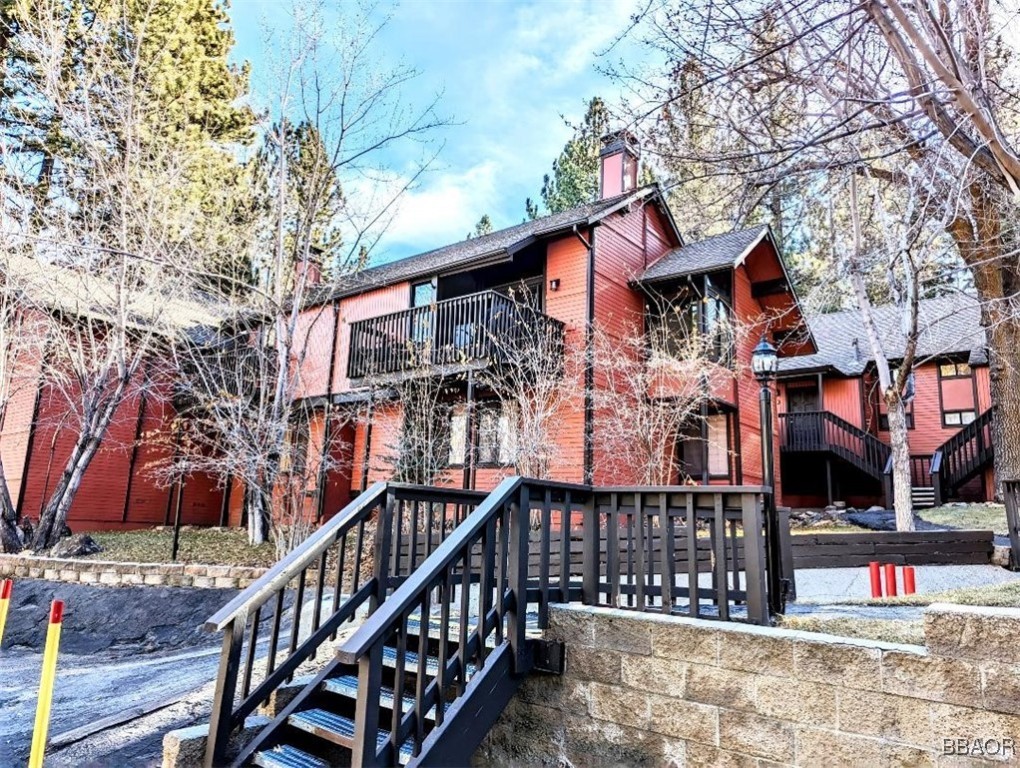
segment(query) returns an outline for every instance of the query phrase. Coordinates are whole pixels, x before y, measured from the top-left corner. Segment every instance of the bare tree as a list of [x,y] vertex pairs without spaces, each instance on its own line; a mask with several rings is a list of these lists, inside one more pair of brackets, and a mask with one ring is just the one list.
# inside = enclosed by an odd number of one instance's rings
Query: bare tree
[[[649,72],[629,73],[644,102],[632,104],[635,119],[661,136],[663,127],[688,119],[682,106],[700,93],[696,120],[722,128],[722,139],[698,145],[665,140],[655,143],[674,167],[694,167],[705,175],[740,179],[748,211],[769,201],[772,191],[795,187],[800,200],[825,201],[827,172],[845,168],[898,183],[909,178],[926,185],[925,199],[942,202],[935,219],[944,223],[975,281],[989,338],[995,423],[995,457],[998,477],[1020,477],[1020,394],[1020,311],[1016,310],[1020,277],[1017,267],[1018,138],[1020,134],[1016,19],[1007,4],[984,0],[951,0],[938,4],[876,0],[850,5],[832,0],[743,0],[725,5],[708,0],[686,3],[662,2],[649,5],[638,28],[668,62],[664,76]],[[905,176],[889,166],[894,159],[914,166],[918,173]],[[694,65],[700,76],[686,83],[677,75]]]
[[[886,407],[892,455],[893,502],[898,530],[914,530],[907,404],[912,394],[912,377],[922,328],[919,321],[919,300],[924,282],[933,267],[938,270],[943,252],[952,246],[936,215],[931,215],[932,202],[924,197],[926,189],[923,185],[901,184],[890,188],[888,183],[849,173],[845,177],[850,225],[847,236],[842,236],[842,227],[832,226],[833,259],[847,274],[875,366],[881,398]],[[876,321],[868,283],[876,272],[886,284],[899,316],[903,344],[889,347],[890,341],[881,331]],[[908,166],[902,173],[912,173]]]
[[495,363],[480,374],[480,380],[494,395],[500,406],[507,434],[508,451],[515,473],[524,477],[548,478],[551,468],[560,456],[561,445],[557,437],[557,426],[576,408],[581,396],[581,370],[579,352],[572,344],[577,339],[565,337],[564,325],[535,311],[524,293],[512,290],[502,311],[508,315],[495,325],[502,330],[491,335],[496,358]]
[[597,439],[601,448],[596,455],[596,473],[636,475],[636,481],[645,485],[668,485],[678,480],[690,480],[678,449],[680,439],[687,432],[701,424],[703,409],[711,401],[713,389],[733,376],[733,371],[717,353],[730,347],[733,328],[721,325],[713,332],[705,333],[687,321],[691,314],[690,305],[671,302],[661,297],[653,297],[649,300],[659,308],[643,332],[638,320],[624,325],[623,330],[598,325],[594,330],[594,355],[597,377],[594,393]]
[[[123,35],[128,22],[116,12],[96,14],[87,28],[77,29],[74,43],[68,39],[64,7],[44,2],[17,24],[17,41],[32,69],[32,106],[45,113],[49,126],[59,126],[59,139],[40,149],[30,131],[11,131],[0,137],[4,192],[0,244],[6,258],[3,279],[32,310],[34,333],[45,346],[45,364],[39,374],[48,402],[46,412],[59,415],[59,439],[70,439],[68,455],[54,468],[55,482],[49,486],[31,545],[37,549],[52,546],[66,528],[66,519],[85,474],[125,400],[161,377],[141,375],[143,366],[168,358],[165,351],[196,325],[216,322],[217,314],[192,296],[179,265],[201,259],[201,246],[188,238],[188,223],[199,209],[181,203],[184,172],[187,148],[154,138],[149,128],[158,122],[158,105],[142,85],[137,70],[142,39]],[[16,323],[25,314],[17,309],[4,315],[10,333],[25,333]]]
[[[252,160],[257,189],[250,247],[256,275],[252,284],[236,286],[230,297],[240,324],[226,342],[237,361],[224,373],[217,355],[197,346],[187,349],[181,367],[190,373],[189,391],[200,437],[179,463],[180,468],[204,466],[222,479],[243,482],[250,541],[257,544],[269,536],[280,488],[293,473],[283,470],[296,461],[289,436],[306,431],[301,401],[315,385],[308,372],[334,351],[314,347],[317,324],[335,322],[329,296],[355,281],[405,192],[414,185],[433,160],[432,135],[445,121],[436,115],[434,99],[415,107],[406,92],[418,73],[402,65],[387,69],[381,61],[377,38],[386,20],[378,21],[372,8],[354,9],[328,24],[320,8],[294,5],[294,23],[286,41],[270,35],[270,61],[282,50],[265,98],[275,122],[262,126],[263,150]],[[421,146],[425,153],[406,176],[396,177],[384,166],[388,151]],[[336,441],[336,421],[327,419],[324,449]],[[224,374],[232,383],[224,390],[215,385]],[[214,457],[230,455],[217,469]]]

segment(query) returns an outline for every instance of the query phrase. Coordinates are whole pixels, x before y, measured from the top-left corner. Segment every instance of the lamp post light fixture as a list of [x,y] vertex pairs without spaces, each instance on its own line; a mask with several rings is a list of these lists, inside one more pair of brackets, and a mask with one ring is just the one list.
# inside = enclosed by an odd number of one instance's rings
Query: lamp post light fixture
[[767,578],[769,611],[772,616],[785,611],[781,566],[779,523],[775,500],[775,485],[771,383],[777,374],[778,360],[776,348],[763,335],[759,343],[751,353],[751,369],[761,386],[759,396],[762,462],[762,485],[771,489],[765,500],[765,530],[767,549]]

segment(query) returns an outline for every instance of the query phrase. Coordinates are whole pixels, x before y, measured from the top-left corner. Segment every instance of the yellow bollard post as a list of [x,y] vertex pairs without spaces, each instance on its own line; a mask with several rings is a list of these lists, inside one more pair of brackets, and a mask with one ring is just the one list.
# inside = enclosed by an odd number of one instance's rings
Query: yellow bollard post
[[63,601],[56,600],[52,601],[44,653],[39,694],[29,764],[29,768],[42,768],[46,748],[59,642],[64,606]]
[[0,646],[2,643],[5,626],[13,584],[12,579],[5,579],[0,584]]

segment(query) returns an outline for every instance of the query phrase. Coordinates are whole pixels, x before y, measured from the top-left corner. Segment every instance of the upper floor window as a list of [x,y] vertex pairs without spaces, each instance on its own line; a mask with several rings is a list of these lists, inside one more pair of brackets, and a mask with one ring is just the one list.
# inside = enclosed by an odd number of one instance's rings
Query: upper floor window
[[974,421],[977,415],[976,398],[972,368],[966,362],[950,361],[938,363],[938,375],[939,397],[942,425],[951,428],[964,426]]
[[660,298],[650,303],[648,314],[649,341],[653,352],[680,359],[704,356],[715,363],[730,364],[733,352],[733,329],[730,299],[730,277],[727,272],[697,277],[691,284],[682,288],[670,298]]

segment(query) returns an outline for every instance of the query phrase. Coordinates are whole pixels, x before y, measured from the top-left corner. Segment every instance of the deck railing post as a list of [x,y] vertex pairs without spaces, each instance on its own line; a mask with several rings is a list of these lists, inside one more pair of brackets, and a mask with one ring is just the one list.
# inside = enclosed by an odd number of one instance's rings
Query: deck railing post
[[582,603],[586,605],[594,605],[598,603],[600,523],[593,493],[589,494],[583,508],[583,515],[582,532],[583,536],[582,569]]
[[[763,507],[763,495],[744,493],[741,497],[741,514],[743,530],[744,558],[748,622],[765,625],[770,624],[768,598],[766,585],[766,564]],[[723,513],[720,508],[717,513],[720,518]]]
[[786,599],[790,601],[796,601],[796,582],[792,546],[792,537],[790,523],[791,510],[786,507],[778,508],[779,531],[783,584]]
[[204,763],[205,768],[211,768],[224,762],[231,731],[231,722],[237,685],[245,626],[247,622],[247,612],[242,610],[224,629],[224,633],[211,716]]
[[374,555],[373,574],[376,580],[375,591],[370,600],[369,611],[373,613],[385,599],[388,592],[390,571],[389,566],[393,535],[393,525],[399,523],[394,513],[396,502],[395,496],[392,490],[387,490],[384,503],[380,507],[377,517],[377,523],[374,540]]
[[514,673],[522,673],[527,671],[526,627],[527,619],[527,583],[529,566],[530,510],[530,494],[528,486],[523,484],[517,498],[511,502],[510,517],[510,533],[509,537],[511,549],[508,567],[510,586],[514,596],[511,609],[508,616],[507,633],[512,650]]

